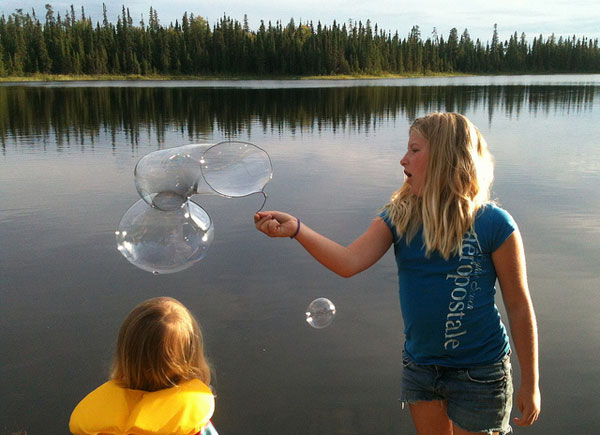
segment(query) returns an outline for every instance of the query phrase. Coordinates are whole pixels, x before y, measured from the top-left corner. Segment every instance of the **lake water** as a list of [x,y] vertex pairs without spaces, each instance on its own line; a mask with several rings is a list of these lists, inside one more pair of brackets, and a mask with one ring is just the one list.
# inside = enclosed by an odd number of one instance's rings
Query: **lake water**
[[[272,240],[254,230],[252,215],[263,201],[260,194],[233,200],[210,195],[195,198],[215,221],[215,239],[205,259],[181,273],[154,276],[131,265],[117,252],[114,233],[121,216],[138,199],[133,172],[136,162],[150,151],[193,143],[214,143],[230,138],[254,143],[269,152],[275,173],[267,188],[266,209],[287,210],[338,242],[349,243],[360,234],[402,181],[401,160],[412,119],[431,111],[458,111],[469,117],[483,132],[497,161],[493,195],[518,221],[526,246],[529,282],[539,322],[542,405],[540,420],[530,429],[515,428],[516,433],[541,434],[599,433],[600,417],[594,406],[598,402],[600,339],[600,270],[600,75],[530,76],[340,81],[109,82],[3,84],[0,91],[0,433],[67,434],[70,411],[84,395],[106,379],[118,330],[126,314],[142,300],[161,295],[177,297],[197,315],[205,334],[207,350],[216,371],[217,407],[213,422],[221,434],[414,434],[409,413],[398,401],[403,338],[394,259],[391,250],[374,267],[351,279],[340,278],[318,265],[294,240]],[[305,323],[305,308],[315,297],[329,297],[338,309],[333,325],[317,331]]]

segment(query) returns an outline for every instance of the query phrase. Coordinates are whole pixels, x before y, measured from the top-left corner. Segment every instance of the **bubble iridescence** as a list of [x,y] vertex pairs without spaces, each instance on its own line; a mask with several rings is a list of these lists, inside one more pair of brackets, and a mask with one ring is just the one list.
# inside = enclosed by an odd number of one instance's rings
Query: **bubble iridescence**
[[314,328],[319,329],[329,326],[333,321],[336,313],[336,309],[333,303],[328,298],[319,298],[312,301],[307,308],[306,313],[306,320],[308,324]]

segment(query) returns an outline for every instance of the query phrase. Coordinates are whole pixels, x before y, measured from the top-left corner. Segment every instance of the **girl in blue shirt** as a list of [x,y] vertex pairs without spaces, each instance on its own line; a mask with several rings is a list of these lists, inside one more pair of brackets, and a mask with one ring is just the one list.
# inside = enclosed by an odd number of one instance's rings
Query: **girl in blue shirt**
[[512,406],[512,375],[509,340],[494,301],[496,277],[500,285],[521,370],[521,383],[516,395],[516,404],[522,415],[514,419],[515,425],[529,426],[537,419],[540,409],[537,329],[534,311],[527,283],[523,244],[516,224],[510,215],[490,201],[490,189],[493,178],[493,159],[480,132],[466,117],[455,113],[433,113],[416,120],[411,126],[407,152],[401,160],[406,180],[364,233],[348,246],[342,246],[316,232],[292,215],[275,211],[258,212],[254,218],[257,229],[272,237],[293,237],[320,263],[341,276],[350,277],[370,267],[393,245],[398,268],[400,300],[405,326],[405,344],[403,359],[402,401],[409,404],[414,424],[419,434],[435,434],[506,433],[510,431],[509,419]]

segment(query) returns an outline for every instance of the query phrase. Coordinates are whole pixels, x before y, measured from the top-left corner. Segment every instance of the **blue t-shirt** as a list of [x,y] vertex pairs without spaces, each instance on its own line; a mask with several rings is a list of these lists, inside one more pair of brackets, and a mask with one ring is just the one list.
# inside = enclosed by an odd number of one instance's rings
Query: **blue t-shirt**
[[394,249],[398,271],[400,300],[404,323],[405,350],[410,358],[419,364],[433,364],[450,367],[463,367],[490,364],[500,360],[509,352],[509,340],[494,299],[495,293],[496,272],[490,255],[518,228],[512,217],[504,210],[490,203],[480,209],[475,219],[474,231],[469,230],[464,236],[462,252],[446,260],[436,251],[426,258],[421,228],[408,245],[404,236],[399,238],[396,229],[384,212],[380,215],[392,231],[394,238]]

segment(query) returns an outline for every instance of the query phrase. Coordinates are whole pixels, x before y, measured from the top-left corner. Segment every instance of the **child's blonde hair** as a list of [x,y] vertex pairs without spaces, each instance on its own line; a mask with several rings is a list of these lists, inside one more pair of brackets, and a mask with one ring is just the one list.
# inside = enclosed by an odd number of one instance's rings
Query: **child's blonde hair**
[[477,128],[464,116],[457,113],[432,113],[415,120],[410,128],[410,132],[417,131],[429,142],[429,156],[425,181],[421,196],[413,195],[407,182],[395,193],[384,209],[400,235],[404,234],[408,242],[412,239],[420,227],[423,227],[423,240],[427,256],[436,250],[446,259],[462,250],[462,240],[465,233],[472,227],[476,214],[480,207],[490,201],[490,190],[493,179],[493,158],[489,151],[485,140]]
[[198,324],[194,317],[185,306],[175,299],[166,297],[159,297],[144,301],[132,310],[123,322],[119,333],[116,351],[110,377],[126,388],[148,391],[155,391],[174,386],[183,381],[200,378],[206,385],[210,384],[211,370],[204,353],[203,338]]

